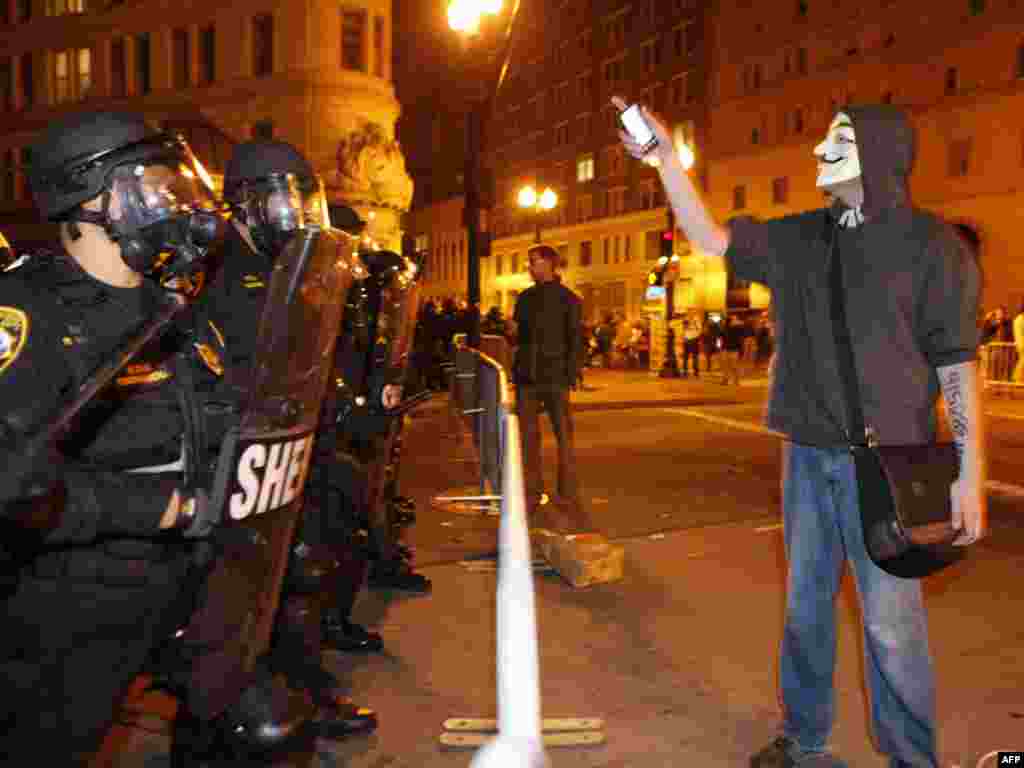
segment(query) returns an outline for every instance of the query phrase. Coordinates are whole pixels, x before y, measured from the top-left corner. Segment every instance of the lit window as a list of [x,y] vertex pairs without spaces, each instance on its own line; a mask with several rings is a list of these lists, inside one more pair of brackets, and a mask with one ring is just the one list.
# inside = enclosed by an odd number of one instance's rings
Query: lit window
[[587,155],[577,159],[577,182],[586,182],[592,180],[595,174],[594,155]]
[[82,48],[77,50],[77,67],[78,87],[76,95],[78,99],[83,99],[87,97],[92,85],[91,58],[91,50],[87,48]]
[[53,98],[55,103],[63,103],[70,100],[70,69],[68,52],[63,51],[56,54],[54,60],[54,83]]

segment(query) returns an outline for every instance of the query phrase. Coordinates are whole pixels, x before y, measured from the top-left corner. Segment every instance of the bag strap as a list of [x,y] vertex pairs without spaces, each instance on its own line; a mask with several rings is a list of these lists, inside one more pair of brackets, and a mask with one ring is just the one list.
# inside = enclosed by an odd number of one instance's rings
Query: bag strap
[[851,336],[846,312],[843,274],[838,245],[838,231],[833,229],[829,263],[830,303],[832,330],[836,348],[839,376],[843,386],[843,392],[847,413],[847,438],[852,445],[872,445],[874,438],[870,431],[866,428],[861,399]]

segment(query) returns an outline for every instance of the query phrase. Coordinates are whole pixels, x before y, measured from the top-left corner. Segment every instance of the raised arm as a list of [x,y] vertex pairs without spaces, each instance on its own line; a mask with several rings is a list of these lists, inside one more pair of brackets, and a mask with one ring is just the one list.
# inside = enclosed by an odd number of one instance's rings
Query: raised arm
[[987,534],[987,506],[985,494],[986,468],[984,453],[984,423],[981,405],[980,384],[976,361],[971,361],[937,368],[950,424],[960,457],[960,475],[952,489],[953,522],[964,530],[955,543],[962,545],[971,544]]
[[[702,251],[720,256],[725,253],[729,245],[729,234],[727,229],[718,224],[708,210],[685,170],[675,149],[671,135],[664,123],[645,107],[641,106],[642,113],[657,138],[657,145],[648,153],[657,159],[659,174],[677,221],[689,240],[697,245]],[[620,130],[620,137],[626,149],[634,158],[642,160],[646,157],[642,149],[625,132]],[[621,111],[628,105],[618,96],[612,98],[612,103]]]

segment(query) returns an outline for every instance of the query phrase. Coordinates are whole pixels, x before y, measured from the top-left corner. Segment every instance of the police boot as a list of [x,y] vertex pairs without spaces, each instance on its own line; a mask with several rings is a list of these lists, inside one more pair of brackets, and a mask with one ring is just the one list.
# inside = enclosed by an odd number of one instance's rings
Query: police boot
[[378,717],[375,711],[367,707],[357,705],[345,694],[336,678],[320,665],[306,677],[309,692],[318,708],[317,715],[314,719],[311,728],[317,737],[332,740],[342,740],[350,736],[368,734],[374,731],[378,724]]
[[362,626],[351,621],[335,608],[329,608],[323,611],[321,626],[323,644],[337,651],[352,653],[370,653],[383,651],[384,646],[381,635],[367,630]]
[[304,727],[312,722],[317,709],[307,695],[289,688],[282,677],[272,675],[265,667],[259,666],[255,680],[225,712],[212,720],[201,720],[184,707],[175,720],[172,731],[171,768],[190,768],[227,763],[255,764],[269,762],[293,750],[301,749],[311,737],[311,729]]
[[371,567],[368,581],[371,588],[378,589],[388,589],[421,595],[429,594],[433,588],[431,582],[427,577],[415,572],[407,559],[399,555],[393,558],[384,560],[376,560]]

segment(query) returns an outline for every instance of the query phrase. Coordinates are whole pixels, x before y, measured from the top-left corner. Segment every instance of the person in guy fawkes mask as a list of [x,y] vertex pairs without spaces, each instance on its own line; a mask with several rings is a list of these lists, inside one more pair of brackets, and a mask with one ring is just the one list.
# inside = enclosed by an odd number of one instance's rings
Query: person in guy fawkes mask
[[174,299],[145,277],[161,263],[183,275],[200,264],[222,225],[205,171],[181,139],[153,131],[139,114],[89,111],[53,121],[34,142],[29,179],[39,214],[60,226],[60,243],[0,275],[0,540],[6,554],[0,640],[0,756],[47,765],[86,765],[101,743],[122,698],[152,650],[174,631],[182,603],[190,604],[213,519],[192,473],[208,446],[194,439],[198,401],[216,396],[220,384],[222,348],[214,330],[190,309],[183,309],[174,326],[140,352],[88,406],[56,446],[39,447],[32,436],[45,428],[95,369],[113,358],[121,342]]
[[[219,258],[219,269],[207,295],[211,315],[223,327],[230,358],[227,375],[243,387],[254,360],[256,335],[276,257],[285,243],[309,221],[322,227],[330,225],[321,183],[305,157],[293,146],[283,141],[250,141],[236,146],[225,171],[224,196],[235,213]],[[339,682],[321,665],[320,593],[333,591],[337,581],[347,579],[343,564],[329,546],[322,546],[315,533],[329,526],[333,510],[318,497],[321,474],[337,479],[338,473],[322,467],[336,461],[319,432],[315,441],[310,483],[306,485],[302,519],[296,534],[275,627],[274,645],[270,655],[271,667],[288,676],[289,684],[308,690],[321,709],[316,724],[317,734],[331,739],[374,730],[378,719],[371,709],[355,705],[342,691]]]
[[[681,164],[665,125],[647,110],[642,111],[656,135],[659,172],[681,227],[703,251],[723,256],[735,277],[765,284],[772,292],[777,346],[767,416],[769,426],[785,434],[782,502],[788,567],[786,622],[782,638],[780,675],[784,713],[780,736],[750,759],[754,768],[832,764],[825,747],[833,719],[833,673],[836,655],[835,601],[844,561],[850,562],[861,605],[868,686],[876,741],[893,768],[937,766],[933,676],[920,580],[894,577],[871,561],[863,539],[852,443],[864,437],[853,435],[833,327],[848,326],[864,419],[880,444],[905,445],[930,443],[935,437],[935,402],[941,389],[960,452],[960,477],[952,486],[953,519],[963,531],[957,544],[966,545],[985,535],[983,432],[976,360],[978,337],[976,322],[980,282],[978,267],[950,226],[910,205],[907,188],[915,141],[906,113],[890,105],[844,106],[833,118],[824,141],[813,150],[818,162],[817,186],[834,200],[829,207],[763,222],[741,217],[722,228],[709,214]],[[634,157],[644,157],[644,150],[622,133],[623,144]],[[845,324],[835,318],[840,304],[831,297],[837,292],[845,309]]]

